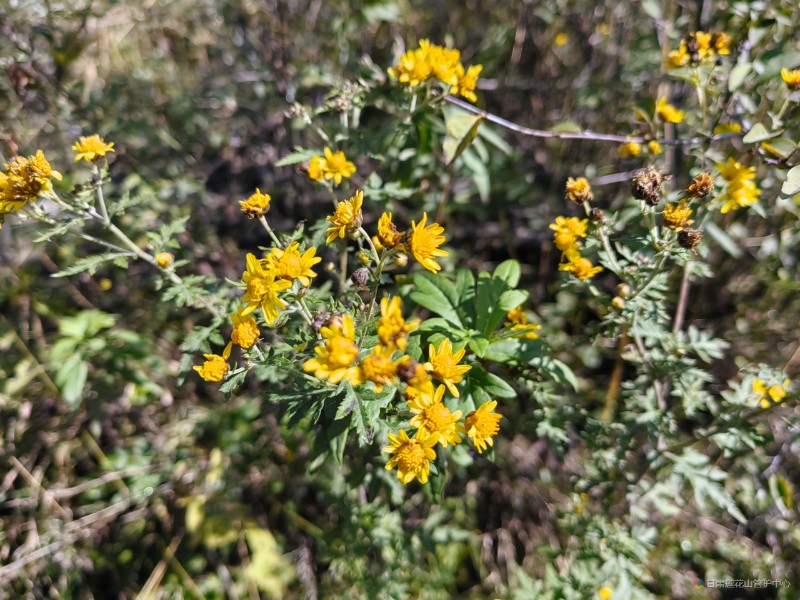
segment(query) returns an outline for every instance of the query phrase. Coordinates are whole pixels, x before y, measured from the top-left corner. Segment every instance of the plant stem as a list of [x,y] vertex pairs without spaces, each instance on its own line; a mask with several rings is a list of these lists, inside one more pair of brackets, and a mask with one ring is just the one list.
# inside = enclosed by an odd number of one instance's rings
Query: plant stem
[[94,163],[93,167],[93,171],[97,180],[96,189],[95,187],[99,207],[103,222],[107,225],[110,225],[110,220],[106,206],[102,186],[102,175],[98,166]]
[[687,261],[684,266],[683,274],[680,286],[679,297],[674,319],[673,328],[673,333],[679,332],[682,328],[683,323],[688,302],[688,293],[690,281],[691,267],[691,261]]
[[259,220],[275,244],[278,248],[282,248],[282,245],[276,235],[270,227],[265,217],[262,215]]

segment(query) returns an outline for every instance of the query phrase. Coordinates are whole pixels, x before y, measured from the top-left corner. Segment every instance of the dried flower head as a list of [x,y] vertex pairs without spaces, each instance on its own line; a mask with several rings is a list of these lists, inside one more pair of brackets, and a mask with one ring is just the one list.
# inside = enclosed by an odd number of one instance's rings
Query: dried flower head
[[369,281],[369,271],[366,267],[362,267],[357,269],[352,273],[350,278],[353,283],[360,288],[363,289],[366,287]]
[[634,198],[645,201],[652,206],[656,206],[660,200],[660,188],[662,183],[668,179],[659,171],[653,167],[649,167],[646,171],[639,172],[634,177],[632,181],[632,194]]
[[685,228],[678,233],[678,242],[681,247],[694,251],[697,246],[702,242],[702,233],[700,230],[691,228]]
[[691,183],[684,192],[690,197],[697,198],[704,198],[712,192],[714,188],[715,177],[708,172],[704,171],[697,174],[693,179]]

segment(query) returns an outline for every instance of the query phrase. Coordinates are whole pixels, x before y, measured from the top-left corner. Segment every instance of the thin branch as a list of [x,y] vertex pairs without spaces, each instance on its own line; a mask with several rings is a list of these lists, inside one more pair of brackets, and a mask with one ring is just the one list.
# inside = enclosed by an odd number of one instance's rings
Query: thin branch
[[[480,116],[488,121],[523,135],[542,138],[587,140],[618,143],[635,142],[642,143],[652,141],[641,136],[631,136],[615,134],[607,134],[589,131],[575,132],[560,132],[534,129],[511,122],[452,96],[444,96],[445,101],[464,110]],[[742,136],[737,133],[725,133],[709,136],[700,136],[683,139],[657,139],[659,143],[667,145],[688,145]]]

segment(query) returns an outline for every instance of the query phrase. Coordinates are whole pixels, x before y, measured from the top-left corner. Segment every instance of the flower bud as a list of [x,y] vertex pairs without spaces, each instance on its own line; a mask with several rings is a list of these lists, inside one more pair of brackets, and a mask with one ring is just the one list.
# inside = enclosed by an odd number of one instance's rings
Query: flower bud
[[161,252],[155,256],[156,263],[163,269],[168,268],[174,261],[174,257],[171,253],[167,252]]
[[624,299],[629,297],[631,293],[631,289],[629,285],[625,283],[621,283],[616,286],[616,293],[620,298]]
[[357,269],[352,273],[351,277],[351,281],[360,288],[363,289],[366,287],[369,280],[369,273],[368,269],[362,267]]
[[607,220],[604,213],[600,208],[595,207],[591,208],[590,217],[593,223],[602,224],[606,224]]
[[611,302],[611,306],[615,309],[619,311],[623,310],[625,306],[625,300],[619,296],[615,296],[612,300]]
[[697,246],[702,242],[702,233],[700,230],[691,228],[686,228],[678,233],[678,242],[681,247],[694,251]]

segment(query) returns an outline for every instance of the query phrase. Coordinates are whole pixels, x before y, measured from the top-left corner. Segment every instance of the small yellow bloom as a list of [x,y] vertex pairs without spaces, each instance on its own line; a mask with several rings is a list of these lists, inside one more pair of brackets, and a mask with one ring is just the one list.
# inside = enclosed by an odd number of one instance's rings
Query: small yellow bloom
[[555,37],[554,42],[557,47],[562,47],[567,44],[569,38],[568,34],[564,32],[559,32]]
[[735,122],[729,121],[727,122],[723,122],[718,125],[714,128],[713,133],[716,135],[728,133],[742,133],[742,124]]
[[538,335],[534,332],[541,329],[541,325],[529,323],[527,316],[520,305],[506,314],[507,321],[503,324],[507,327],[511,327],[512,331],[518,331],[521,333],[517,337],[521,337],[524,339],[538,339]]
[[755,167],[745,167],[730,156],[726,164],[719,163],[716,165],[721,175],[728,183],[726,191],[722,198],[725,202],[721,209],[723,214],[749,205],[758,201],[760,191],[755,182]]
[[479,74],[482,70],[482,65],[476,65],[470,66],[465,74],[463,65],[459,64],[456,67],[456,74],[457,82],[451,88],[450,93],[454,95],[458,94],[473,102],[477,102],[477,96],[474,91],[476,88]]
[[338,237],[343,239],[347,234],[351,234],[358,230],[363,221],[362,207],[363,199],[363,192],[359,189],[352,198],[338,203],[333,215],[327,217],[327,220],[334,225],[326,230],[326,244],[329,244]]
[[652,140],[647,144],[648,151],[651,155],[656,156],[660,155],[663,151],[662,145],[658,141]]
[[687,200],[683,199],[677,205],[667,204],[662,215],[662,219],[665,226],[671,229],[679,231],[695,222],[689,218],[692,213],[691,208],[685,206]]
[[463,375],[471,369],[471,366],[458,364],[465,354],[465,348],[454,353],[452,344],[449,339],[445,338],[441,343],[438,350],[431,343],[429,346],[429,362],[425,363],[425,367],[431,374],[436,379],[445,384],[452,395],[459,398],[459,392],[456,385],[463,380]]
[[396,382],[397,372],[400,361],[392,361],[392,355],[393,351],[379,345],[373,348],[372,352],[361,361],[361,370],[364,381],[370,381],[374,383],[376,392],[382,391],[384,385],[390,385]]
[[792,70],[787,69],[789,68],[783,68],[781,71],[781,75],[783,80],[789,89],[793,91],[800,90],[800,69]]
[[641,152],[641,145],[639,142],[631,141],[620,145],[619,148],[619,154],[624,157],[634,157],[638,156]]
[[248,349],[254,346],[260,336],[260,331],[255,320],[252,316],[243,317],[240,313],[234,313],[229,316],[234,326],[231,336],[231,342],[236,345],[244,349]]
[[171,253],[167,252],[161,252],[155,256],[155,260],[160,268],[165,269],[172,265],[174,261],[174,257]]
[[713,32],[711,38],[711,46],[716,53],[720,55],[730,55],[730,47],[731,39],[729,35],[723,32]]
[[75,162],[79,162],[82,159],[88,162],[92,162],[104,157],[107,153],[114,152],[114,142],[107,143],[97,134],[86,137],[81,137],[71,148],[76,154]]
[[355,173],[356,169],[355,165],[347,159],[343,151],[338,151],[334,153],[329,147],[324,147],[324,156],[315,156],[310,160],[308,171],[309,178],[316,181],[333,180],[337,186],[341,183],[343,178],[349,178]]
[[386,469],[391,470],[397,467],[398,471],[397,475],[399,480],[405,485],[416,479],[423,484],[427,483],[430,473],[430,461],[436,459],[436,454],[433,448],[438,441],[439,435],[435,433],[428,435],[418,431],[415,438],[411,439],[405,431],[401,430],[398,435],[388,434],[390,445],[383,448],[383,451],[393,455],[391,459],[387,462]]
[[566,194],[565,198],[577,204],[581,204],[593,201],[593,195],[590,184],[586,178],[580,177],[576,179],[569,177],[566,184]]
[[421,393],[428,392],[432,395],[433,389],[432,378],[423,364],[418,363],[409,356],[404,356],[400,361],[398,367],[398,375],[406,384],[405,394],[407,399],[411,400]]
[[493,437],[500,431],[499,421],[503,418],[501,414],[493,412],[497,405],[497,401],[491,401],[483,404],[475,411],[470,412],[465,419],[465,430],[480,454],[489,446],[493,446]]
[[663,121],[673,123],[681,123],[685,117],[685,112],[668,103],[666,97],[661,97],[656,101],[656,105],[655,107],[656,113]]
[[421,40],[419,48],[405,52],[396,66],[387,70],[392,77],[397,78],[400,83],[407,85],[411,87],[415,87],[426,81],[432,76],[433,70],[428,59],[429,44],[428,40]]
[[408,250],[416,260],[428,270],[436,274],[441,268],[435,258],[442,257],[448,256],[448,252],[439,248],[445,241],[443,234],[444,228],[434,222],[426,227],[427,217],[427,213],[424,213],[423,218],[418,224],[412,221],[412,230],[409,237]]
[[791,384],[790,380],[784,380],[783,385],[777,384],[773,385],[768,388],[763,380],[755,379],[752,388],[753,393],[758,395],[758,400],[762,408],[767,408],[773,404],[777,404],[783,401],[787,394],[786,390]]
[[419,326],[420,320],[406,322],[402,314],[402,302],[399,296],[394,296],[391,301],[384,297],[381,301],[380,307],[381,311],[381,315],[378,321],[377,331],[381,344],[387,348],[393,349],[396,348],[402,351],[406,350],[407,342],[407,334]]
[[231,348],[228,344],[221,356],[213,354],[204,354],[205,361],[203,365],[199,366],[192,367],[200,376],[204,381],[218,383],[222,381],[229,370],[228,360]]
[[557,216],[554,224],[549,225],[549,228],[554,231],[554,242],[557,248],[565,253],[580,247],[580,238],[585,238],[587,235],[588,219],[579,219],[576,217],[569,217]]
[[581,256],[579,252],[577,250],[566,252],[567,262],[559,265],[559,270],[570,272],[576,277],[582,280],[590,279],[603,270],[601,266],[596,267],[587,259]]
[[113,286],[113,282],[108,278],[103,278],[99,280],[99,286],[102,291],[109,291]]
[[267,269],[252,253],[248,253],[246,259],[246,270],[243,274],[242,279],[248,288],[243,298],[246,305],[241,314],[246,317],[256,308],[260,306],[265,316],[267,323],[271,325],[277,318],[279,314],[279,309],[285,309],[285,303],[278,297],[277,293],[290,287],[292,282],[277,278],[278,274],[274,269]]
[[377,238],[381,246],[385,248],[391,249],[397,246],[401,243],[403,236],[398,230],[392,221],[392,213],[385,213],[379,218]]
[[315,376],[321,379],[326,379],[333,384],[337,384],[346,379],[354,386],[363,382],[361,369],[355,364],[359,354],[359,349],[355,342],[355,330],[352,318],[348,313],[341,317],[334,319],[327,325],[320,329],[320,333],[325,341],[314,349],[316,356],[304,363],[303,367],[306,372],[313,372]]
[[668,68],[673,69],[679,68],[687,65],[690,61],[690,56],[687,50],[686,42],[682,40],[679,45],[679,49],[669,53],[667,63]]
[[462,415],[461,409],[453,413],[442,402],[446,386],[440,385],[434,393],[432,386],[427,390],[416,395],[408,401],[409,407],[415,415],[410,422],[412,426],[418,429],[419,433],[439,433],[439,444],[446,448],[448,444],[456,445],[462,442],[461,434],[467,433],[465,429],[459,422]]
[[611,600],[613,594],[613,590],[607,586],[602,586],[598,591],[599,598],[602,600]]
[[258,219],[264,216],[269,211],[271,198],[270,195],[261,193],[259,188],[256,188],[255,193],[245,200],[239,202],[242,214],[251,219]]
[[285,249],[273,248],[270,253],[262,262],[262,266],[266,269],[274,269],[280,278],[290,281],[299,280],[302,285],[307,287],[311,284],[310,279],[318,275],[310,268],[323,260],[315,255],[316,249],[311,247],[301,254],[299,250],[299,242],[294,242]]

